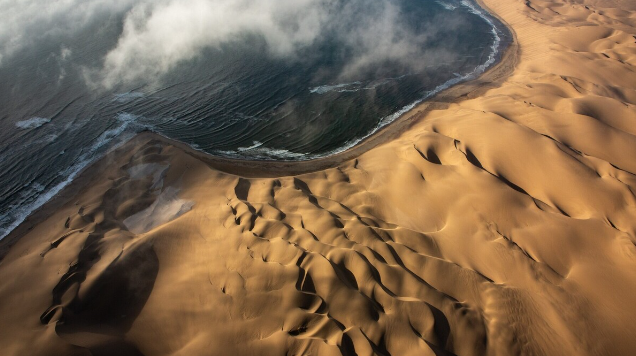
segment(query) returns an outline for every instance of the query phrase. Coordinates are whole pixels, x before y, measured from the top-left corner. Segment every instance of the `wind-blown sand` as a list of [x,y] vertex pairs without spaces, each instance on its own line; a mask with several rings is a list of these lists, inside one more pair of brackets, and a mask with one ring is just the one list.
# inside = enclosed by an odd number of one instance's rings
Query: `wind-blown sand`
[[[387,131],[391,139],[356,157],[340,156],[344,161],[333,168],[321,169],[334,161],[308,163],[298,166],[279,164],[253,166],[203,158],[177,144],[145,133],[96,164],[63,194],[2,242],[13,245],[0,264],[0,347],[2,355],[411,355],[636,355],[636,49],[636,4],[632,1],[484,0],[486,6],[514,30],[519,48],[513,72],[451,104],[427,103]],[[311,164],[320,171],[294,176],[284,174],[311,170]]]

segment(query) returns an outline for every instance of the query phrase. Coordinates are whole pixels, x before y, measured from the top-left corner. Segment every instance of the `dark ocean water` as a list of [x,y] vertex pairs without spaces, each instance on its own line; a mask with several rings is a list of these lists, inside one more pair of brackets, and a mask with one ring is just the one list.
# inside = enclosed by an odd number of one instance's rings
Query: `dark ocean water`
[[90,77],[90,69],[99,67],[107,53],[116,46],[124,28],[124,18],[133,5],[95,15],[80,31],[55,31],[51,26],[28,45],[3,58],[0,65],[0,238],[5,236],[32,212],[56,194],[90,163],[142,130],[152,130],[211,154],[242,159],[277,160],[304,160],[330,155],[350,148],[418,103],[454,84],[476,77],[495,62],[510,39],[505,27],[469,1],[390,0],[399,11],[397,16],[402,26],[422,40],[417,52],[405,51],[407,61],[392,54],[377,62],[371,61],[353,71],[347,69],[360,53],[355,44],[345,42],[337,31],[346,25],[331,26],[307,45],[302,46],[289,56],[268,55],[268,43],[257,33],[248,33],[202,50],[195,57],[180,62],[157,78],[137,78],[105,87],[96,86]]

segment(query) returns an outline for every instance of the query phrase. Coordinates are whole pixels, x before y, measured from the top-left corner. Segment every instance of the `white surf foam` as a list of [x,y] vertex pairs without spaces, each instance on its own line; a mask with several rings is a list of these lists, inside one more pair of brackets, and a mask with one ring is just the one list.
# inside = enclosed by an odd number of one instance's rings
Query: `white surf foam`
[[494,38],[493,44],[491,46],[491,51],[488,58],[486,62],[475,68],[472,72],[467,75],[469,80],[481,74],[491,65],[496,61],[496,57],[498,53],[498,49],[501,43],[500,32],[492,20],[484,11],[473,4],[467,0],[462,0],[461,4],[469,9],[469,11],[476,15],[480,17],[490,25],[491,29],[491,33],[493,34]]
[[252,145],[248,147],[239,147],[237,150],[241,152],[246,151],[250,151],[263,145],[263,143],[257,141],[253,141],[253,145]]
[[353,82],[349,83],[344,83],[332,85],[327,85],[319,86],[312,88],[309,89],[310,93],[315,94],[323,94],[334,91],[351,91],[350,87],[355,86],[360,86],[362,82]]
[[446,2],[440,1],[436,1],[436,3],[443,7],[445,9],[449,11],[455,10],[458,6],[457,5]]
[[19,121],[15,123],[15,126],[21,129],[32,129],[40,127],[47,123],[48,123],[52,120],[48,118],[38,117],[32,117],[32,118],[25,120]]
[[146,95],[145,94],[141,92],[132,92],[120,93],[112,95],[114,96],[113,101],[119,102],[122,103],[128,102],[133,100],[142,98]]
[[9,208],[10,214],[4,217],[0,222],[5,223],[11,221],[5,229],[0,228],[0,239],[5,237],[25,220],[29,216],[56,195],[70,183],[82,170],[99,157],[98,151],[105,146],[112,143],[116,138],[117,140],[109,150],[113,150],[134,136],[135,132],[129,132],[123,135],[127,128],[135,122],[138,116],[126,113],[120,113],[117,117],[117,125],[113,128],[103,132],[85,152],[80,155],[72,165],[59,174],[64,180],[47,189],[38,183],[34,183],[34,188],[41,189],[37,198],[30,203],[23,206],[19,203],[13,205]]
[[224,157],[238,159],[263,160],[284,160],[295,161],[308,159],[308,155],[304,153],[295,152],[284,149],[279,149],[260,146],[248,150],[244,149],[243,150],[237,149],[236,151],[220,150],[215,151],[215,154],[218,154]]

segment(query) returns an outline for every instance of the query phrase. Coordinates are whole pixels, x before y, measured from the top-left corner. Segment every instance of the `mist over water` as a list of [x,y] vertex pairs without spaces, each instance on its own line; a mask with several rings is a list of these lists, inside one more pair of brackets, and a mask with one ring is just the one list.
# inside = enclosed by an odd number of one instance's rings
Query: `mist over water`
[[336,153],[353,146],[418,103],[450,85],[476,77],[495,61],[510,38],[505,28],[468,0],[145,0],[63,0],[52,2],[40,0],[0,1],[0,239],[65,186],[89,163],[142,130],[152,130],[212,154],[242,159],[279,160],[306,160]]

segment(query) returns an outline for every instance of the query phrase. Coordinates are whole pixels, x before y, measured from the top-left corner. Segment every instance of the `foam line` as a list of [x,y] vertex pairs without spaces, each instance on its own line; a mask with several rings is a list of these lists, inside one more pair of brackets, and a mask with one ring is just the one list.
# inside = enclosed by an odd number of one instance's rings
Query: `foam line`
[[332,91],[339,90],[346,91],[352,89],[344,89],[353,86],[358,86],[362,84],[359,82],[353,82],[351,83],[346,83],[331,85],[325,85],[312,88],[309,89],[311,94],[324,94]]
[[[138,117],[127,113],[120,113],[117,118],[119,125],[112,129],[103,132],[95,141],[93,145],[76,160],[77,162],[58,175],[66,178],[62,182],[58,183],[38,196],[34,201],[24,206],[19,206],[13,205],[8,210],[13,212],[4,219],[13,221],[5,228],[0,228],[0,240],[5,237],[25,220],[29,216],[55,196],[71,182],[87,166],[102,155],[95,155],[99,149],[111,143],[115,139],[119,138],[119,142],[110,150],[114,149],[134,136],[132,132],[127,135],[121,136],[126,130]],[[45,189],[38,183],[33,184],[38,187],[43,191]]]
[[496,61],[501,40],[500,33],[497,27],[488,15],[467,0],[462,0],[461,4],[469,9],[470,12],[480,17],[490,25],[494,40],[487,60],[468,73],[463,75],[457,74],[454,78],[450,79],[432,90],[427,92],[425,96],[403,107],[396,112],[381,119],[376,127],[371,130],[365,135],[347,142],[343,146],[319,155],[305,155],[305,159],[313,159],[326,157],[343,152],[352,148],[387,125],[393,122],[401,116],[409,111],[422,102],[458,83],[474,79],[480,75]]
[[36,117],[34,117],[29,119],[16,122],[15,126],[21,129],[31,129],[40,127],[47,123],[48,123],[52,120],[48,118]]

